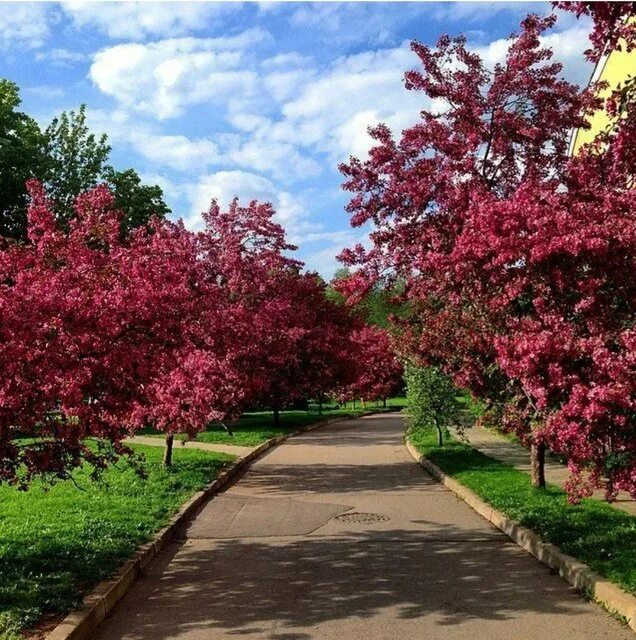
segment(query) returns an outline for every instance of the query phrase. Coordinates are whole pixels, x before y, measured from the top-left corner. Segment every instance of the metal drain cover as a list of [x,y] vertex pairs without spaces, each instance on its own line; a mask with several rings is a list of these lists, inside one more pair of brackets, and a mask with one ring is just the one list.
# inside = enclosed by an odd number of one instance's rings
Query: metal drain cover
[[387,521],[391,518],[383,515],[372,513],[350,512],[337,515],[335,519],[342,522],[356,524],[373,524]]

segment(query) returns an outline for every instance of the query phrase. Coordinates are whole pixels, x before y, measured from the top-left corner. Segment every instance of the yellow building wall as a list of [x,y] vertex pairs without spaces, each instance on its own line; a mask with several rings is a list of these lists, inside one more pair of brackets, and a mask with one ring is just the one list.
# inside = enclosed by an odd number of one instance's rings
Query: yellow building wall
[[[612,51],[608,56],[603,56],[598,63],[591,81],[606,81],[609,86],[598,95],[606,99],[619,85],[623,85],[627,79],[636,75],[636,49],[628,52],[624,49]],[[612,124],[605,110],[601,109],[593,114],[588,120],[591,126],[589,130],[578,129],[573,136],[570,149],[573,154],[577,153],[581,146],[592,141],[598,133]]]

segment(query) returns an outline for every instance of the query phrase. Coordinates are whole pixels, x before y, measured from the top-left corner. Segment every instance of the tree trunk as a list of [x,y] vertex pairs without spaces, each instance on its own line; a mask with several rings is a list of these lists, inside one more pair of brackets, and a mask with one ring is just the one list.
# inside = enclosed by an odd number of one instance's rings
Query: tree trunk
[[361,399],[361,401],[363,409],[366,408],[366,404],[364,399]]
[[545,488],[546,483],[545,478],[545,445],[541,443],[532,442],[530,450],[531,476],[532,486],[536,488]]
[[387,406],[387,402],[386,398],[383,398],[382,402],[383,404],[383,408],[386,408]]
[[221,423],[221,424],[223,428],[229,436],[234,436],[233,431],[230,425],[226,425],[225,423]]
[[354,411],[356,408],[356,402],[355,398],[353,399],[352,400],[352,407]]
[[164,453],[163,463],[166,468],[172,466],[173,449],[174,439],[174,434],[169,434],[166,438],[165,442],[166,446]]
[[439,422],[436,417],[435,422],[435,424],[437,432],[438,440],[438,446],[441,447],[443,446],[443,434]]
[[274,424],[277,426],[281,425],[280,424],[280,414],[278,406],[273,408],[273,412]]

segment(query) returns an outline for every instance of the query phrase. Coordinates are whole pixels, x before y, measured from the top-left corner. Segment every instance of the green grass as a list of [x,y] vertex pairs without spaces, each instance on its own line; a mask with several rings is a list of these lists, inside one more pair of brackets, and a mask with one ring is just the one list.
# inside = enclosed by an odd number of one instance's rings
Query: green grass
[[[317,408],[312,406],[310,411],[292,410],[280,412],[280,424],[275,426],[272,411],[266,411],[245,413],[232,427],[233,435],[228,434],[219,424],[210,424],[207,430],[198,434],[196,440],[200,442],[226,444],[242,446],[256,446],[275,436],[292,432],[300,428],[314,423],[339,417],[357,417],[368,411],[383,411],[382,404],[368,403],[365,408],[356,402],[356,409],[341,409],[327,408],[319,415]],[[387,409],[401,409],[404,405],[404,398],[392,398],[387,401]],[[147,429],[142,434],[158,437],[164,437],[155,431]],[[177,435],[177,440],[185,436]]]
[[48,489],[36,484],[27,493],[8,487],[0,487],[0,640],[17,638],[21,628],[33,625],[43,616],[64,614],[77,605],[86,591],[113,572],[142,543],[163,526],[186,499],[210,482],[235,457],[217,453],[175,449],[173,467],[168,471],[161,466],[162,448],[134,445],[132,449],[145,455],[144,467],[147,477],[142,479],[125,461],[107,470],[100,484],[90,481],[88,469],[78,471],[74,477],[83,490],[79,489],[70,481],[61,482]]
[[407,398],[403,396],[399,396],[388,399],[386,404],[388,408],[399,409],[401,410],[407,407]]
[[469,424],[472,424],[484,414],[484,404],[479,400],[472,397],[468,392],[461,392],[457,397],[457,399],[462,406]]
[[445,472],[469,488],[504,514],[539,533],[543,539],[556,545],[564,552],[577,558],[630,593],[636,594],[636,518],[598,500],[587,499],[576,505],[568,504],[564,491],[552,485],[543,490],[533,489],[528,474],[484,455],[467,444],[448,438],[442,447],[436,446],[436,436],[432,431],[413,428],[408,435],[416,448]]

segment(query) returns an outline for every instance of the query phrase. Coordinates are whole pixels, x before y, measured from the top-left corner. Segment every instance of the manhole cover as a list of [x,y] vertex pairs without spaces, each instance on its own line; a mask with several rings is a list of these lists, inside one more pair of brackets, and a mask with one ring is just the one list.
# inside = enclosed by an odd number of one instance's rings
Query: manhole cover
[[350,512],[335,516],[335,519],[345,523],[364,524],[371,524],[388,521],[389,517],[383,515],[371,513]]

